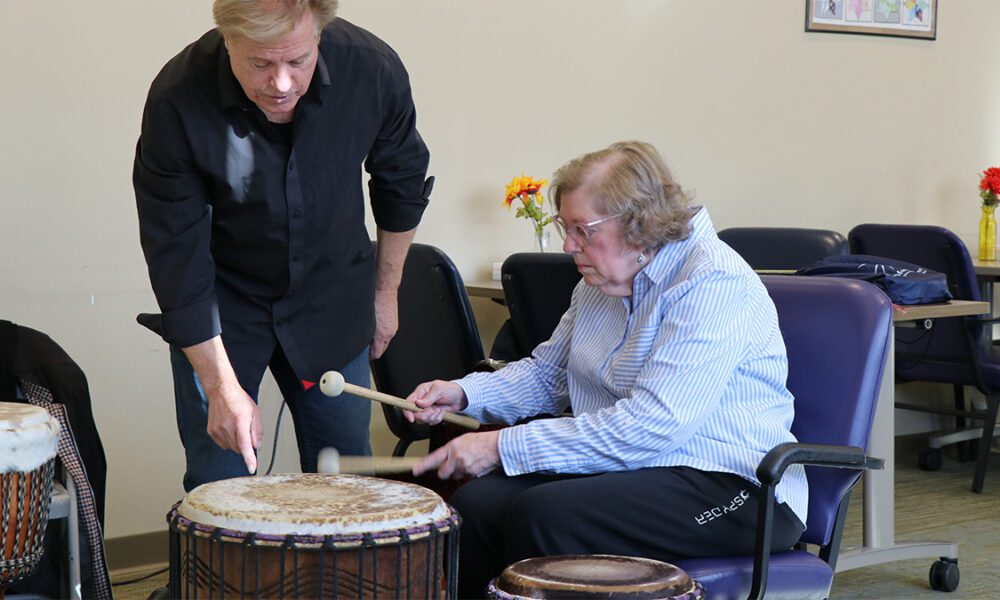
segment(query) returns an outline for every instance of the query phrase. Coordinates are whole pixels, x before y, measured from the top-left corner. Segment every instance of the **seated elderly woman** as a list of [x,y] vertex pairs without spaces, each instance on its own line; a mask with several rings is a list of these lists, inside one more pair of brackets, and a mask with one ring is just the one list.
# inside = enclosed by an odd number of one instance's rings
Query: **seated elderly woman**
[[[516,560],[543,555],[605,553],[663,559],[752,554],[757,514],[755,467],[772,446],[792,440],[793,398],[786,388],[787,360],[774,306],[756,273],[730,248],[718,239],[706,207],[693,207],[655,148],[642,142],[622,142],[575,159],[558,170],[551,185],[564,250],[572,255],[584,280],[574,289],[570,306],[551,337],[527,357],[493,373],[476,373],[454,382],[436,381],[420,384],[408,398],[426,410],[405,413],[408,420],[437,424],[445,411],[458,411],[485,421],[511,424],[535,415],[557,415],[493,431],[466,434],[431,452],[413,469],[416,475],[435,469],[441,478],[476,476],[450,499],[463,519],[460,541],[459,596],[481,596],[490,579]],[[807,508],[807,486],[803,468],[791,468],[778,485],[774,550],[791,548],[803,531]]]

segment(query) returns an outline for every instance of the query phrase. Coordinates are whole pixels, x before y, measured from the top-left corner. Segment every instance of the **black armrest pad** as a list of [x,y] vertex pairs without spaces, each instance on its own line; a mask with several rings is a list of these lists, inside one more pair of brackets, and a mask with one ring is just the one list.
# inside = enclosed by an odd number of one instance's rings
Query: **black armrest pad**
[[867,457],[862,449],[855,447],[832,445],[793,443],[789,442],[772,448],[761,461],[756,472],[761,484],[777,485],[788,466],[795,464],[861,469],[882,469],[885,463],[880,459]]
[[507,365],[507,362],[490,358],[474,362],[468,372],[494,372]]

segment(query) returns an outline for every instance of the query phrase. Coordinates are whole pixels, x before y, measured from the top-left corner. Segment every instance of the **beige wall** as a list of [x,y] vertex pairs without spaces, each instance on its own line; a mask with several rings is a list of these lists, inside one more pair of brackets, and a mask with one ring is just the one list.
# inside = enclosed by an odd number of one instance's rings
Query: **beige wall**
[[[1000,162],[1000,55],[996,49],[1000,2],[951,0],[940,3],[938,41],[804,33],[802,0],[679,1],[343,0],[341,14],[383,37],[398,50],[410,70],[423,134],[432,150],[437,187],[417,240],[444,248],[467,278],[488,278],[490,263],[531,246],[529,224],[515,220],[499,205],[504,182],[520,173],[547,176],[567,158],[623,138],[642,138],[659,146],[681,179],[711,211],[718,225],[801,225],[847,230],[859,222],[939,223],[973,240],[977,217],[976,172]],[[132,321],[136,313],[154,309],[137,240],[129,171],[147,84],[165,60],[211,25],[209,0],[0,1],[0,128],[0,316],[48,332],[82,365],[90,380],[95,413],[109,460],[108,537],[162,530],[164,513],[180,494],[181,450],[175,434],[166,348]],[[476,300],[489,339],[503,315],[500,307]],[[277,469],[295,469],[292,434],[283,434]],[[271,381],[261,390],[268,423],[272,423],[279,394]],[[392,440],[378,431],[377,443],[384,452]],[[271,455],[267,436],[262,463]]]

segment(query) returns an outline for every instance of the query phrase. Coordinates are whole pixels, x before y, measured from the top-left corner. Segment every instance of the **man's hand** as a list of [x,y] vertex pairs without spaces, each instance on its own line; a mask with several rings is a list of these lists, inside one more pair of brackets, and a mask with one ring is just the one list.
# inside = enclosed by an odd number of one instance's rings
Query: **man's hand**
[[197,374],[208,401],[208,413],[207,432],[216,444],[222,448],[240,453],[250,474],[256,473],[257,463],[254,449],[259,447],[262,437],[262,427],[260,411],[256,404],[240,385],[227,355],[220,335],[203,342],[182,349]]
[[254,450],[259,447],[262,437],[262,426],[260,409],[250,396],[238,385],[229,384],[211,391],[206,390],[209,405],[207,429],[210,436],[216,444],[222,448],[240,453],[250,474],[256,473],[257,461]]
[[424,410],[418,412],[403,410],[404,419],[412,423],[420,423],[434,425],[440,423],[443,419],[445,412],[460,412],[469,405],[463,389],[456,383],[440,380],[420,384],[406,399]]
[[430,453],[414,466],[412,473],[416,476],[435,469],[440,479],[459,479],[467,477],[479,477],[495,469],[501,465],[498,447],[499,431],[482,432],[466,434],[452,440],[444,446]]
[[396,291],[376,290],[375,295],[375,331],[370,350],[370,359],[377,359],[382,355],[398,329],[398,295]]

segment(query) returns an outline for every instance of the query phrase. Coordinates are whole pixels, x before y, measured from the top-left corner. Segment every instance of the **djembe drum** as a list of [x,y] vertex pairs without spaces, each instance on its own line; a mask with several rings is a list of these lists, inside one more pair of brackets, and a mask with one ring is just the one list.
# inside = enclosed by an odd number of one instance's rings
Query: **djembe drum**
[[595,599],[650,600],[701,600],[705,595],[701,585],[691,580],[683,570],[669,563],[643,558],[609,555],[567,555],[524,559],[507,567],[500,576],[490,582],[487,593],[493,600],[568,599],[580,600]]
[[191,491],[167,514],[171,532],[170,593],[173,598],[257,597],[348,598],[455,598],[457,590],[458,530],[460,518],[434,491],[414,485],[365,476],[312,474],[291,474],[236,478],[205,484]]
[[28,404],[0,402],[0,527],[0,541],[3,551],[0,561],[0,600],[5,588],[33,573],[43,552],[43,538],[48,519],[52,491],[53,473],[59,433],[59,424],[45,409]]

